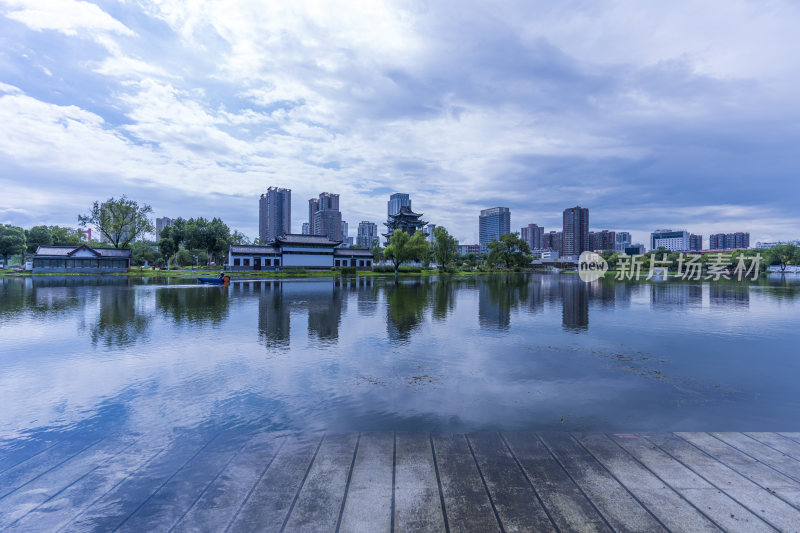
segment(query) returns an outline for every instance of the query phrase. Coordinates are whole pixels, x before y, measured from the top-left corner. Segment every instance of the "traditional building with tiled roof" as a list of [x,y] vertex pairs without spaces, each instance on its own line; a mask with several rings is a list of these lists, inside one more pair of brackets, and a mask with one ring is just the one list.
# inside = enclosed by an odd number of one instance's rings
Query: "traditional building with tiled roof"
[[124,272],[129,269],[132,252],[129,248],[95,248],[85,244],[78,246],[38,246],[33,259],[33,273],[99,273]]
[[270,245],[232,245],[229,250],[228,269],[232,271],[247,271],[278,270],[282,268],[329,269],[350,266],[360,269],[372,269],[373,255],[369,250],[338,248],[340,241],[330,240],[327,236],[317,235],[285,234],[277,237]]

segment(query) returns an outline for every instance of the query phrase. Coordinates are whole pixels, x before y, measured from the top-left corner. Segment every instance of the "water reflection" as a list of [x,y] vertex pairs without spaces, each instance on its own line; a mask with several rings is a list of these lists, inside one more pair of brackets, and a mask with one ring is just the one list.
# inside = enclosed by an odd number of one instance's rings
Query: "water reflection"
[[387,306],[387,332],[390,339],[397,341],[408,341],[412,332],[419,326],[422,321],[425,309],[428,304],[428,297],[430,290],[430,281],[426,279],[389,285],[384,289]]
[[[684,429],[712,421],[716,429],[745,419],[753,429],[763,420],[784,422],[800,419],[796,390],[800,361],[794,354],[799,335],[794,324],[800,313],[800,284],[779,280],[749,285],[726,283],[580,281],[575,275],[534,275],[414,278],[397,284],[381,278],[320,278],[296,280],[237,281],[230,287],[200,287],[185,280],[171,286],[122,278],[0,279],[0,404],[14,407],[0,411],[0,437],[68,428],[93,429],[214,428],[221,425],[250,424],[275,430],[443,429],[460,430],[557,427],[563,415],[575,430],[646,427]],[[770,364],[753,361],[754,346],[769,356]]]
[[145,335],[153,315],[145,311],[137,311],[137,292],[130,288],[118,289],[107,287],[101,287],[98,298],[99,310],[97,319],[91,328],[91,336],[92,344],[101,344],[109,348],[118,348],[130,346],[135,343]]

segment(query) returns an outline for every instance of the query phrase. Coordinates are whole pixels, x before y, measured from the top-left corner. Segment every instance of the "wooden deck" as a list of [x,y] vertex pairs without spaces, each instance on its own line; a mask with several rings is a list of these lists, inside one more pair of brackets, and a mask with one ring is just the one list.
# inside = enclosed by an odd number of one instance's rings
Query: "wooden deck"
[[44,443],[0,454],[0,529],[11,531],[432,531],[742,531],[800,531],[800,433],[668,433],[646,434],[492,433],[460,435],[371,433],[303,436],[234,432],[188,433],[170,441],[122,436]]

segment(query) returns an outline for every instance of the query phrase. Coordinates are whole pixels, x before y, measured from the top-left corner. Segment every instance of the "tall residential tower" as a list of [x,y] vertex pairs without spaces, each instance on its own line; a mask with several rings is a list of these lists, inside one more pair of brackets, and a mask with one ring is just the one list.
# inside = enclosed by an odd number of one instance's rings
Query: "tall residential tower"
[[260,195],[259,210],[259,239],[262,244],[274,241],[277,237],[287,233],[291,233],[291,190],[285,188],[269,187],[267,193]]
[[499,236],[511,233],[510,216],[510,209],[506,207],[496,207],[482,210],[479,217],[479,237],[480,253],[484,254],[488,252],[487,246],[492,240],[499,239]]

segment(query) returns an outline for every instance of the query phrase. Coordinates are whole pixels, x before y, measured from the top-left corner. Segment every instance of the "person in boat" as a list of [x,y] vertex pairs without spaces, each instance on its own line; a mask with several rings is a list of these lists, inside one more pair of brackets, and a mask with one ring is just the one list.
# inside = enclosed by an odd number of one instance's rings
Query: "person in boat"
[[224,280],[225,276],[225,273],[224,272],[221,272],[220,276],[219,274],[219,279],[222,280]]

